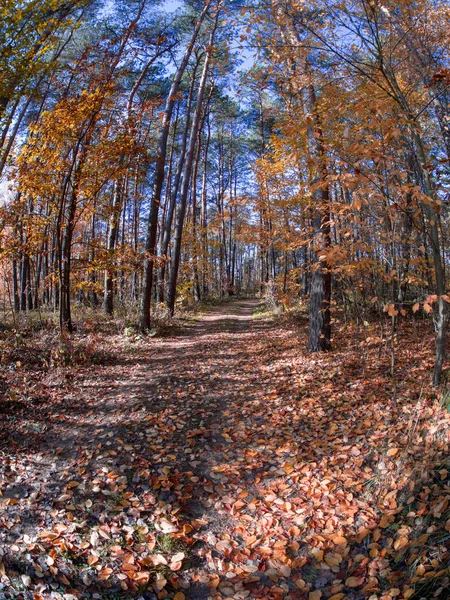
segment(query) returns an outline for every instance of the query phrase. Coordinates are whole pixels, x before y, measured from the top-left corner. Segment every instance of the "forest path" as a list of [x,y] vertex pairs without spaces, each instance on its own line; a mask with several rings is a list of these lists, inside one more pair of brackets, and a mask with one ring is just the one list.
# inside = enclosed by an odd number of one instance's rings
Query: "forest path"
[[[64,600],[134,598],[147,600],[224,598],[278,600],[324,598],[362,600],[381,586],[396,591],[407,579],[407,567],[398,569],[397,531],[407,531],[400,522],[393,531],[376,529],[384,510],[390,524],[403,498],[405,464],[414,457],[409,469],[423,469],[420,442],[409,456],[409,426],[416,417],[414,402],[393,408],[386,368],[380,361],[368,360],[364,378],[359,355],[345,351],[354,341],[345,335],[336,342],[339,351],[318,355],[305,354],[307,327],[301,320],[295,323],[256,318],[257,300],[236,300],[212,309],[167,338],[118,337],[119,350],[111,348],[110,360],[75,372],[70,386],[63,386],[52,372],[42,381],[48,400],[29,404],[29,414],[22,416],[8,447],[0,447],[0,492],[0,600],[11,590],[29,590],[25,598]],[[389,536],[386,557],[378,565],[378,541],[381,535]],[[375,574],[388,565],[391,558],[393,571],[378,584]],[[401,446],[406,448],[399,463],[396,456]],[[443,439],[435,444],[437,450],[447,447]]]

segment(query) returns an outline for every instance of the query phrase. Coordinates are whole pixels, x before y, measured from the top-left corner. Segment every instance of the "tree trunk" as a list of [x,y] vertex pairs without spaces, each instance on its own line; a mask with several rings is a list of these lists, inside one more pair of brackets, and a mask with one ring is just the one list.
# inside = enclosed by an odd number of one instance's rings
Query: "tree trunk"
[[211,0],[207,0],[195,27],[192,35],[181,62],[177,70],[171,86],[165,107],[161,134],[159,140],[153,185],[153,190],[147,229],[144,266],[140,325],[142,330],[146,332],[150,327],[150,311],[153,282],[153,270],[156,245],[158,217],[165,174],[165,168],[167,149],[167,144],[171,119],[175,102],[182,76],[187,66],[203,21],[206,16]]
[[104,313],[107,315],[112,315],[114,311],[114,277],[115,273],[114,256],[114,249],[115,251],[121,208],[121,193],[120,184],[116,181],[114,188],[112,208],[112,211],[110,219],[107,243],[107,266],[105,272],[104,301]]
[[[326,351],[330,349],[331,343],[331,320],[330,313],[331,291],[331,272],[327,264],[326,254],[331,245],[330,228],[330,202],[325,161],[322,130],[317,110],[317,103],[315,90],[313,85],[309,82],[302,90],[303,109],[307,128],[308,149],[314,163],[315,175],[311,184],[313,191],[314,204],[313,209],[315,215],[313,219],[314,241],[314,263],[312,267],[310,294],[310,313],[308,347],[310,352]],[[307,70],[310,65],[306,65]]]
[[177,218],[172,261],[167,302],[167,305],[172,315],[174,313],[176,294],[176,289],[181,251],[182,234],[188,193],[192,170],[195,149],[203,106],[203,98],[207,80],[209,64],[211,56],[215,33],[217,26],[219,11],[217,11],[213,28],[211,32],[208,46],[205,57],[202,74],[200,80],[195,112],[193,119],[183,175],[182,186],[180,196],[180,203]]

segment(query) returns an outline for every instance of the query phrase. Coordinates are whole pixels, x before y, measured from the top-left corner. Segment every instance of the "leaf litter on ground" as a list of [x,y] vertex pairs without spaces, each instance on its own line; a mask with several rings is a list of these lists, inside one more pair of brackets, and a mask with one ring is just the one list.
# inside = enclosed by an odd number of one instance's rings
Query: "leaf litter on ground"
[[393,406],[388,357],[380,343],[367,342],[363,368],[360,340],[346,329],[337,332],[333,352],[322,356],[304,353],[306,329],[289,321],[253,320],[255,301],[238,301],[206,314],[196,325],[163,339],[107,337],[100,341],[108,350],[108,358],[86,366],[60,367],[21,364],[2,374],[8,406],[1,443],[0,518],[0,598],[160,598],[225,598],[370,600],[447,597],[449,585],[450,496],[449,417],[432,395],[428,383],[432,359],[432,331],[415,335],[405,323],[398,346],[398,406]]

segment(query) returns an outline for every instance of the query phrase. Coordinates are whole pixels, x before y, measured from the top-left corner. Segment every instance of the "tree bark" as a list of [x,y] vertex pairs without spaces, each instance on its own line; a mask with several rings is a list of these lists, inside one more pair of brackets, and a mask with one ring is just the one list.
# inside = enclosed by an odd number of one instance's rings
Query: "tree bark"
[[217,11],[213,28],[211,32],[208,47],[206,51],[202,73],[199,85],[198,93],[195,112],[192,123],[189,143],[186,157],[181,190],[179,210],[177,216],[177,221],[174,242],[173,254],[168,292],[167,305],[172,315],[174,313],[176,294],[176,289],[181,251],[181,246],[183,227],[188,193],[191,177],[195,149],[203,106],[203,100],[208,74],[209,64],[213,47],[215,33],[217,26],[219,11]]
[[186,49],[182,60],[177,70],[171,86],[164,111],[162,128],[159,141],[153,184],[153,190],[147,228],[144,265],[140,326],[143,331],[149,330],[151,324],[150,311],[153,282],[153,272],[156,247],[158,217],[162,191],[165,175],[165,168],[167,149],[167,144],[170,128],[171,119],[175,102],[182,76],[187,66],[202,24],[210,6],[211,0],[207,0],[200,16],[196,23],[193,33]]

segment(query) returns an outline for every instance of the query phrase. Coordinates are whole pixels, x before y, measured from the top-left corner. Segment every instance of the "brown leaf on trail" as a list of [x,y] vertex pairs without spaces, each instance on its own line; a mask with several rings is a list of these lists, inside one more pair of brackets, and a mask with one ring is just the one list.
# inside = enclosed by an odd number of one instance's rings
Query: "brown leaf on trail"
[[130,578],[141,585],[148,583],[150,579],[150,573],[145,571],[138,571],[140,572],[135,572],[129,575]]
[[164,518],[157,523],[157,527],[164,533],[174,533],[178,531],[178,527],[166,519]]
[[387,456],[392,457],[398,454],[399,450],[399,448],[390,448],[387,453]]
[[341,555],[340,554],[336,554],[328,553],[325,557],[324,559],[327,564],[332,567],[335,566],[339,565],[342,561],[343,560]]
[[345,584],[347,587],[354,588],[363,585],[364,581],[365,581],[365,577],[359,577],[351,576],[345,580]]
[[169,564],[169,568],[173,571],[178,571],[181,569],[182,565],[182,561],[173,561]]
[[158,575],[155,584],[156,588],[160,591],[164,589],[164,588],[167,584],[167,581],[164,576],[160,575]]
[[388,527],[394,520],[394,516],[390,514],[384,514],[381,519],[379,525],[380,528],[384,529]]
[[183,552],[179,552],[171,557],[171,561],[175,561],[176,562],[184,560],[185,556],[185,553]]
[[335,545],[344,546],[348,544],[348,542],[346,538],[340,535],[335,535],[331,538]]
[[394,542],[393,546],[395,550],[398,550],[407,547],[409,543],[409,541],[408,537],[404,536],[399,536]]
[[322,591],[320,590],[316,590],[314,591],[309,593],[308,598],[308,600],[320,600],[322,597]]
[[105,581],[109,579],[113,572],[114,571],[110,568],[104,567],[98,574],[98,579],[101,581]]

